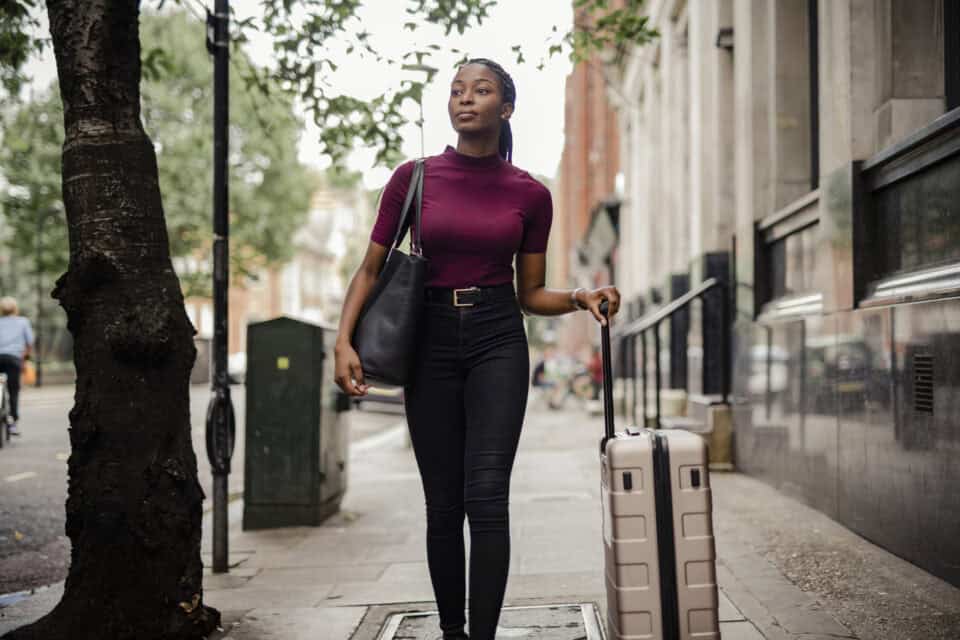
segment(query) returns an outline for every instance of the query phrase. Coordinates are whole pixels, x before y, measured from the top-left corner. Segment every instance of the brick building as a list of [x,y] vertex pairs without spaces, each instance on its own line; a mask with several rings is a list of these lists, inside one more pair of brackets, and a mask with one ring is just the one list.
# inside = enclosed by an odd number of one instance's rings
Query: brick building
[[[616,188],[619,169],[619,145],[617,117],[608,97],[604,66],[599,59],[593,59],[576,65],[566,80],[565,115],[565,140],[556,187],[555,219],[552,242],[556,249],[556,255],[548,257],[560,264],[554,272],[556,286],[579,286],[592,287],[612,283],[615,245],[609,232],[616,229],[616,215],[619,199]],[[591,343],[590,319],[583,314],[571,318],[558,326],[558,343],[562,350],[574,353]]]

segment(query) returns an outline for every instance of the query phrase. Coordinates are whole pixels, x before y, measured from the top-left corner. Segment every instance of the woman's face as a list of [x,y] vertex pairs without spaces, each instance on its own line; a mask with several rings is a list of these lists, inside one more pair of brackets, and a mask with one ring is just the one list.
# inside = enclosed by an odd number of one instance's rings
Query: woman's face
[[459,134],[478,134],[487,133],[492,136],[498,135],[502,120],[508,119],[512,113],[513,104],[504,103],[500,81],[496,74],[486,66],[481,64],[469,64],[460,68],[452,82],[448,110],[453,128]]

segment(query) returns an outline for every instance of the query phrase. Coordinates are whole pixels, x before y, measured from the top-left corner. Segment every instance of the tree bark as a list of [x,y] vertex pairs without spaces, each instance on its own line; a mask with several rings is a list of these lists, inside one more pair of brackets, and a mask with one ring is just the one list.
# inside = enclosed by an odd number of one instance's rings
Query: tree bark
[[156,154],[140,122],[140,82],[139,3],[134,0],[48,0],[47,6],[64,110],[63,191],[70,245],[70,261],[53,294],[65,310],[75,345],[76,384],[75,405],[70,413],[69,485],[66,506],[66,533],[72,542],[71,563],[63,599],[48,616],[5,637],[12,639],[75,640],[192,639],[205,638],[219,623],[219,612],[203,605],[200,547],[203,491],[197,479],[197,463],[190,439],[189,376],[194,361],[193,328],[186,315],[179,282],[172,267],[158,181]]

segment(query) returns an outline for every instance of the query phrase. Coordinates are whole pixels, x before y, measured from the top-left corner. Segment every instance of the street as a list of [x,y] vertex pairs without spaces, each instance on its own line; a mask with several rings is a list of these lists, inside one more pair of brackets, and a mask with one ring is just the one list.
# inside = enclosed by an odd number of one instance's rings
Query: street
[[[403,444],[402,416],[394,413],[350,412],[350,487],[340,512],[320,526],[243,531],[240,526],[241,501],[234,499],[230,511],[230,573],[215,575],[205,568],[204,600],[224,613],[223,630],[211,638],[254,640],[267,637],[371,640],[386,637],[435,638],[435,606],[424,554],[423,497],[412,451]],[[838,523],[760,481],[738,473],[712,474],[721,628],[725,640],[824,639],[828,638],[956,640],[960,625],[958,589],[861,538]],[[550,411],[531,407],[526,418],[511,490],[512,563],[501,637],[596,638],[604,607],[598,468],[595,449],[602,419],[577,409]],[[36,431],[0,454],[0,494],[4,507],[4,544],[0,570],[7,593],[43,584],[57,583],[29,598],[11,597],[0,603],[0,635],[52,610],[62,593],[69,547],[61,535],[65,469],[56,454],[66,454],[65,418],[70,392],[46,390],[29,394],[24,417]],[[203,484],[209,488],[210,479],[202,442],[207,388],[193,388],[194,439]],[[229,491],[236,498],[242,485],[242,450],[239,445]],[[210,562],[209,519],[205,518],[202,557]],[[243,397],[236,397],[239,418]]]
[[63,532],[67,469],[66,463],[70,449],[67,429],[68,421],[67,415],[72,403],[72,388],[56,387],[37,391],[28,389],[21,393],[21,436],[12,440],[0,452],[0,593],[7,593],[50,583],[64,578],[69,557],[69,542]]
[[[454,633],[463,599],[473,640],[605,640],[610,637],[722,640],[960,640],[960,432],[954,410],[960,395],[960,219],[960,133],[960,2],[929,0],[431,2],[174,2],[141,11],[139,4],[0,1],[0,378],[24,377],[19,435],[0,449],[0,640],[438,640],[439,610]],[[400,388],[380,389],[358,403],[329,391],[335,337],[342,381],[361,366],[368,381],[402,374],[410,393],[433,395],[411,427],[431,436],[413,447]],[[223,426],[237,429],[228,459]]]
[[[59,386],[38,389],[28,388],[21,393],[21,436],[16,438],[0,451],[0,595],[26,590],[62,580],[66,577],[69,560],[70,544],[64,533],[64,509],[67,481],[67,460],[70,452],[68,414],[73,402],[73,387]],[[200,481],[207,495],[204,505],[205,513],[211,509],[212,479],[206,454],[204,433],[209,387],[204,384],[191,387],[191,416],[193,445],[197,458]],[[374,437],[403,419],[398,406],[377,406],[384,411],[355,411],[350,422],[352,443]],[[244,385],[230,387],[237,420],[237,439],[229,485],[230,500],[241,497],[243,484],[244,417]]]

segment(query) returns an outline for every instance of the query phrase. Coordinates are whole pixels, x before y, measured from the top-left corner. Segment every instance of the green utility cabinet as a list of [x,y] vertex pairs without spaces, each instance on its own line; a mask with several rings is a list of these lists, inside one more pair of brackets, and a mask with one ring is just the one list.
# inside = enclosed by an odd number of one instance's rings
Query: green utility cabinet
[[337,511],[347,486],[348,437],[345,412],[350,408],[349,398],[340,392],[333,379],[335,330],[285,317],[247,325],[247,350],[244,491],[243,530],[294,526],[315,526]]

